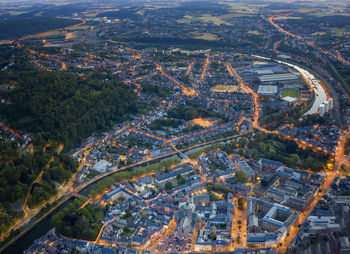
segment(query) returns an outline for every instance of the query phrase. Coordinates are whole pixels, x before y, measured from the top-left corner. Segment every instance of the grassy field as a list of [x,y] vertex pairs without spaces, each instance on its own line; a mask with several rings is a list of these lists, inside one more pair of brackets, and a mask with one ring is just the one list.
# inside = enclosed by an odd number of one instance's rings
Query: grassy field
[[207,22],[205,23],[211,22],[216,25],[219,26],[222,24],[228,25],[232,25],[232,24],[227,22],[223,20],[219,17],[217,17],[209,15],[203,15],[200,17],[198,18],[203,22]]
[[326,34],[326,32],[316,32],[311,35],[315,36],[321,36]]
[[207,23],[211,22],[215,25],[219,26],[222,24],[228,25],[232,25],[232,24],[223,20],[219,17],[208,15],[203,15],[199,17],[195,17],[187,15],[182,19],[177,20],[178,23],[184,23],[188,24],[194,22],[192,23],[198,22],[202,22]]
[[260,32],[257,30],[252,30],[248,31],[248,34],[260,35]]
[[291,97],[296,98],[298,97],[298,93],[297,89],[290,88],[286,88],[282,90],[282,97],[287,97],[287,96]]
[[258,13],[259,9],[265,7],[269,5],[265,4],[255,4],[237,3],[230,3],[228,4],[232,11],[239,13],[251,14],[255,14]]
[[193,35],[195,36],[192,38],[196,39],[200,39],[210,41],[214,41],[218,40],[218,38],[215,34],[207,33],[201,33],[197,35]]
[[19,15],[24,14],[29,12],[26,11],[9,11],[9,14],[12,15]]
[[187,24],[196,22],[200,22],[200,19],[195,17],[193,17],[189,15],[186,15],[182,18],[184,19],[180,19],[176,21],[179,23],[183,23]]
[[334,36],[341,37],[345,35],[349,35],[350,34],[350,30],[348,25],[347,27],[341,28],[331,28],[331,36]]
[[253,17],[257,15],[253,14],[239,13],[238,13],[230,13],[232,14],[227,14],[219,16],[217,16],[221,19],[225,19],[223,20],[228,19],[234,18],[245,17]]
[[[316,11],[309,14],[311,16],[320,17],[331,16],[335,15],[335,13],[334,11],[328,11],[322,10],[324,11]],[[345,16],[350,16],[350,13],[346,13],[346,12],[343,13],[337,12],[336,15],[340,16],[338,17]]]

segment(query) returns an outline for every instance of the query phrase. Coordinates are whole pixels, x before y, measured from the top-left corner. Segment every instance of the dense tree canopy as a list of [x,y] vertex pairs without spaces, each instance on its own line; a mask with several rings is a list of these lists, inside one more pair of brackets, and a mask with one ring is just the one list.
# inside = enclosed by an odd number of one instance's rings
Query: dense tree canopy
[[[5,232],[11,221],[9,215],[16,216],[21,213],[11,210],[11,204],[18,203],[22,203],[28,191],[30,191],[28,202],[29,207],[37,205],[49,199],[51,195],[56,193],[55,183],[61,184],[71,176],[76,169],[76,163],[69,157],[65,155],[56,155],[55,153],[57,146],[51,141],[50,147],[44,150],[38,147],[34,148],[34,151],[25,153],[21,148],[21,141],[13,136],[10,140],[7,132],[1,132],[0,147],[0,219],[0,232]],[[35,180],[43,169],[42,180],[38,183],[34,184],[30,190],[31,183]],[[51,158],[54,159],[48,164]]]
[[84,203],[84,199],[76,200],[62,210],[53,216],[51,222],[55,226],[57,231],[62,234],[66,236],[80,239],[91,240],[95,240],[101,227],[100,223],[104,216],[102,209],[91,206],[93,205],[88,205],[80,209],[80,208]]
[[314,171],[322,171],[324,168],[324,163],[329,159],[329,155],[322,153],[318,151],[314,151],[309,147],[305,149],[299,148],[297,144],[293,141],[287,140],[278,135],[272,134],[265,134],[259,131],[252,139],[248,141],[246,148],[242,148],[236,149],[243,146],[240,142],[231,142],[222,146],[221,149],[228,153],[238,153],[247,158],[251,158],[255,159],[264,158],[279,161],[285,164],[289,167],[294,168],[298,167],[302,169],[310,169]]
[[[34,71],[29,69],[22,71],[12,70],[0,73],[0,81],[4,84],[10,84],[7,89],[0,90],[0,96],[7,99],[10,103],[0,103],[0,117],[5,124],[16,130],[28,133],[35,138],[31,145],[32,149],[23,150],[22,141],[18,139],[8,139],[5,133],[1,133],[0,146],[0,232],[6,231],[11,222],[11,217],[20,216],[20,208],[29,190],[28,207],[34,207],[44,202],[57,192],[56,186],[65,182],[76,170],[77,164],[63,152],[57,155],[57,147],[61,143],[66,151],[74,147],[85,138],[89,136],[96,131],[113,127],[115,122],[124,120],[129,115],[137,112],[137,105],[136,97],[131,89],[122,85],[117,79],[106,82],[91,78],[85,79],[75,75],[59,73]],[[41,180],[29,187],[42,171]],[[12,204],[17,204],[15,211]],[[43,148],[49,145],[47,149]]]
[[236,182],[239,182],[244,184],[248,182],[248,176],[244,171],[240,171],[236,173]]
[[22,73],[10,73],[0,76],[0,79],[6,82],[8,80],[16,81],[16,85],[14,89],[8,90],[2,93],[3,98],[11,98],[11,105],[0,104],[0,115],[8,121],[10,125],[17,129],[37,134],[37,138],[46,140],[49,139],[58,140],[64,143],[67,148],[71,148],[95,131],[111,128],[116,120],[122,120],[129,114],[135,113],[137,109],[136,97],[132,90],[122,85],[116,80],[109,83],[105,83],[98,80],[86,80],[75,75],[68,75],[59,73],[39,72],[26,72]]

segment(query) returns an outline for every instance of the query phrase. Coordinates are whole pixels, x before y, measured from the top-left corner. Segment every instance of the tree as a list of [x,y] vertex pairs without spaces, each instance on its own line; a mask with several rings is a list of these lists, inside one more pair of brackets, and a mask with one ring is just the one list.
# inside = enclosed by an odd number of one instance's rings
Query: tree
[[100,223],[104,216],[102,209],[97,207],[93,207],[92,205],[88,205],[83,208],[79,208],[85,203],[86,199],[76,199],[70,204],[61,211],[56,214],[52,217],[51,222],[55,227],[57,231],[65,236],[70,237],[79,238],[89,240],[95,240],[101,227]]
[[296,154],[291,154],[289,158],[289,164],[294,166],[298,165],[298,164],[300,161],[300,159],[298,155]]
[[245,150],[243,153],[243,157],[248,158],[250,158],[251,155],[249,150]]
[[258,142],[258,143],[264,140],[265,138],[265,137],[264,133],[260,132],[259,132],[255,134],[254,138],[254,142]]
[[266,148],[265,143],[263,142],[259,142],[258,145],[258,147],[257,147],[260,152],[263,153],[265,152]]
[[215,239],[216,241],[217,236],[215,232],[211,232],[208,237],[210,239],[214,241]]
[[214,191],[209,191],[209,198],[211,202],[218,201],[218,200],[217,196],[212,192]]
[[[97,79],[91,78],[83,79],[76,75],[50,72],[11,72],[4,74],[3,80],[12,80],[17,82],[16,88],[1,92],[1,97],[5,96],[11,98],[11,106],[0,105],[0,116],[6,119],[12,127],[37,134],[41,134],[39,138],[45,140],[49,139],[61,141],[65,143],[65,148],[71,148],[95,131],[107,129],[113,127],[114,122],[124,120],[126,115],[137,113],[138,107],[137,99],[133,91],[129,88],[122,85],[120,81],[114,78],[111,82],[107,84]],[[31,121],[18,121],[25,118]]]
[[179,175],[176,176],[178,186],[179,185],[184,185],[186,182],[186,178],[183,176],[179,174]]
[[165,183],[165,188],[168,192],[169,191],[173,188],[173,186],[172,182],[169,181]]
[[315,171],[321,171],[323,168],[323,163],[311,156],[310,156],[305,160],[304,165],[307,168],[313,169],[311,170]]
[[241,170],[242,171],[237,172],[236,175],[236,180],[235,178],[236,183],[240,182],[240,183],[244,184],[248,182],[248,176],[245,172]]
[[238,208],[239,210],[243,210],[244,209],[244,205],[245,201],[244,198],[240,197],[239,199],[238,197]]
[[289,141],[286,146],[286,150],[289,154],[293,154],[296,153],[296,152],[298,148],[298,146],[296,142],[294,141]]
[[243,137],[239,139],[238,143],[239,143],[241,147],[243,147],[250,141],[245,137]]

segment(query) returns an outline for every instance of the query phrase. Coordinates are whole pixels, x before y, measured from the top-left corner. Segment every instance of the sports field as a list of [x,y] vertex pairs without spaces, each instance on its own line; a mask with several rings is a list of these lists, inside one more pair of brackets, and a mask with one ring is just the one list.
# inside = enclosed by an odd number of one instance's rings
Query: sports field
[[290,88],[286,88],[282,90],[282,98],[285,97],[289,96],[290,97],[297,98],[298,96],[298,90],[296,89]]

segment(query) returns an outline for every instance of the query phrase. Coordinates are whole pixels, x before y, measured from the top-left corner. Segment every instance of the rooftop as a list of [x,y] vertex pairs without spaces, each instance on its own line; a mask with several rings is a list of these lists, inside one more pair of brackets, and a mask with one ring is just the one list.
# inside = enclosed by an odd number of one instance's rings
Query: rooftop
[[258,92],[260,94],[273,95],[277,93],[278,89],[278,87],[277,86],[269,85],[259,85]]

